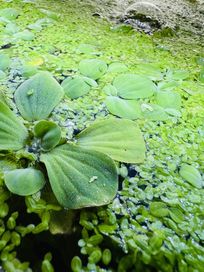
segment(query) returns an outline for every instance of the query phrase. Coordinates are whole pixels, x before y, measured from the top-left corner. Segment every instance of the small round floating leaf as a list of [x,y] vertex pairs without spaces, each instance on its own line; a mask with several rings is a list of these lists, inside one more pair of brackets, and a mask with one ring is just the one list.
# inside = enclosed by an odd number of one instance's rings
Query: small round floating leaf
[[180,110],[181,106],[181,97],[179,93],[177,93],[170,91],[158,91],[156,94],[156,100],[157,104],[164,108],[170,108],[178,110]]
[[21,32],[17,32],[16,35],[15,33],[13,37],[18,40],[30,41],[34,39],[35,37],[34,33],[33,33],[28,30],[25,30]]
[[16,104],[21,114],[26,120],[31,121],[43,119],[47,118],[56,105],[60,102],[64,94],[64,92],[62,88],[56,80],[47,72],[40,72],[35,75],[21,84],[19,88],[16,91],[14,96]]
[[9,108],[9,107],[1,102],[0,103],[0,150],[17,150],[22,149],[28,136],[28,133],[26,128],[16,116]]
[[137,73],[138,73],[145,76],[145,77],[149,77],[148,78],[155,81],[162,80],[164,75],[163,75],[162,71],[158,65],[157,64],[149,63],[140,63],[137,68]]
[[53,122],[44,120],[40,120],[34,127],[34,134],[37,138],[41,138],[41,144],[43,149],[47,151],[47,150],[51,150],[53,148],[60,142],[61,136],[61,131],[58,125]]
[[110,96],[106,98],[105,103],[107,107],[107,108],[111,114],[118,116],[122,118],[125,118],[133,120],[143,117],[142,116],[141,108],[138,102],[133,100],[127,100],[119,98],[119,97]]
[[119,73],[126,72],[128,69],[126,65],[122,63],[116,62],[115,63],[111,63],[108,68],[108,71],[107,72],[115,73]]
[[14,23],[10,22],[12,23],[8,23],[5,28],[4,31],[6,33],[10,35],[12,35],[18,32],[19,30],[18,26]]
[[94,80],[90,78],[87,77],[83,77],[83,80],[89,85],[94,88],[98,86],[98,83]]
[[4,175],[5,179],[5,183],[7,187],[12,193],[23,196],[31,195],[37,192],[43,188],[45,184],[45,180],[43,175],[41,171],[32,168],[29,168],[25,169],[18,169],[7,172],[6,171]]
[[104,93],[108,95],[117,96],[118,95],[118,91],[117,90],[113,85],[109,84],[107,85],[103,88]]
[[108,204],[116,195],[118,186],[117,173],[116,167],[111,158],[102,153],[85,149],[70,144],[66,144],[55,148],[50,152],[41,155],[40,159],[45,165],[47,170],[50,183],[54,194],[61,205],[70,209],[77,209],[92,206],[98,206]]
[[10,63],[10,59],[8,55],[4,54],[0,54],[0,70],[5,71],[8,67],[9,69]]
[[194,167],[190,165],[186,164],[182,164],[179,172],[182,178],[195,187],[199,189],[203,187],[204,183],[204,182],[199,171]]
[[76,51],[83,54],[97,54],[100,52],[97,52],[97,48],[93,45],[89,44],[80,44],[77,49]]
[[95,150],[103,153],[109,156],[113,159],[118,161],[130,163],[140,163],[144,161],[146,148],[142,134],[136,123],[130,120],[127,120],[112,118],[102,121],[96,122],[76,136],[78,145],[89,150]]
[[9,20],[14,20],[18,17],[19,13],[16,9],[12,8],[4,8],[6,9],[1,9],[0,12],[0,17],[3,17]]
[[155,88],[155,86],[153,82],[149,79],[145,77],[140,75],[130,74],[124,74],[117,76],[113,82],[113,84],[116,88],[118,91],[118,95],[122,97],[123,98],[130,99],[145,98],[150,97],[154,94]]
[[143,112],[143,116],[147,119],[151,120],[152,121],[164,121],[169,119],[169,115],[166,113],[165,109],[158,105],[150,104],[152,105],[148,104],[146,106],[146,103],[144,107],[142,104]]
[[84,81],[83,77],[77,76],[73,78],[70,78],[72,77],[66,79],[62,82],[62,86],[64,90],[66,96],[67,96],[72,99],[75,99],[86,94],[90,91],[91,88],[89,84],[88,84]]
[[106,73],[107,69],[107,65],[104,61],[96,59],[85,59],[87,60],[82,60],[79,64],[79,70],[82,75],[92,78],[92,79],[96,80],[100,78]]

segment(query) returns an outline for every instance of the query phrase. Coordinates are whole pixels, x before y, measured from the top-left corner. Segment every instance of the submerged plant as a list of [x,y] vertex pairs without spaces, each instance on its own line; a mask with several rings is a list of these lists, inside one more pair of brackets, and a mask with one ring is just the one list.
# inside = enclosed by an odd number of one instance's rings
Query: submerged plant
[[144,160],[145,150],[145,144],[141,133],[135,122],[129,120],[112,118],[97,122],[92,125],[77,135],[73,141],[67,142],[61,136],[61,131],[58,125],[48,119],[53,109],[60,102],[64,95],[63,89],[55,79],[48,72],[40,72],[23,83],[16,91],[14,95],[14,99],[17,107],[21,115],[26,121],[26,127],[22,122],[21,117],[12,112],[8,106],[0,101],[0,140],[1,160],[7,161],[8,157],[15,158],[16,164],[16,169],[7,169],[6,164],[2,168],[4,175],[5,184],[12,193],[24,196],[33,194],[43,189],[47,178],[49,180],[52,190],[58,201],[61,205],[67,208],[74,209],[91,206],[97,206],[109,203],[116,196],[118,184],[117,177],[117,169],[114,160],[129,163],[139,163]]

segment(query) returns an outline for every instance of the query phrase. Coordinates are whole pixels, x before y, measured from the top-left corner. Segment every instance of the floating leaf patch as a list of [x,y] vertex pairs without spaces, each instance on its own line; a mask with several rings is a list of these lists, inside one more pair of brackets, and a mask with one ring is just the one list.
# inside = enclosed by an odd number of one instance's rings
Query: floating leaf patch
[[0,12],[0,17],[3,17],[9,20],[14,20],[18,17],[19,13],[16,9],[12,8],[4,8],[6,9],[1,9]]
[[142,117],[142,114],[140,105],[137,101],[131,100],[127,100],[112,96],[108,96],[105,101],[106,106],[110,113],[119,117],[125,118],[133,120],[137,119]]
[[118,95],[118,91],[117,90],[113,85],[110,84],[106,85],[103,89],[104,93],[106,93],[108,95],[117,96]]
[[33,33],[28,30],[24,30],[24,31],[16,33],[13,37],[18,40],[30,41],[34,39],[35,37],[34,33]]
[[79,69],[80,73],[95,80],[99,79],[100,78],[106,73],[107,69],[107,65],[104,61],[96,59],[85,59],[87,60],[82,60],[79,64]]
[[84,77],[79,76],[75,76],[77,77],[71,78],[71,77],[66,79],[62,82],[62,86],[67,96],[72,99],[75,99],[86,94],[90,91],[92,85],[93,86],[97,86],[97,82],[92,79]]
[[170,108],[178,110],[180,110],[181,106],[181,98],[179,94],[171,91],[158,91],[156,94],[156,98],[157,104],[164,108]]
[[8,55],[4,54],[0,54],[0,70],[5,71],[10,65],[10,59]]
[[201,189],[204,184],[204,183],[199,171],[194,167],[190,165],[186,164],[183,164],[181,167],[179,172],[182,178],[186,180],[188,182],[195,187]]
[[41,171],[31,168],[28,168],[24,169],[18,169],[6,172],[5,173],[4,178],[5,176],[5,183],[7,187],[12,193],[23,196],[31,195],[37,192],[43,188],[45,184],[45,180],[43,175]]
[[24,145],[28,135],[27,129],[25,127],[12,111],[6,105],[1,102],[0,103],[0,150],[17,150],[21,149]]
[[106,154],[115,160],[130,163],[140,163],[144,161],[146,148],[141,132],[137,126],[134,121],[112,118],[103,121],[97,122],[86,129],[77,135],[77,145],[78,145],[89,150],[95,150]]
[[165,110],[165,109],[158,105],[150,104],[144,104],[142,105],[143,111],[143,116],[147,119],[154,121],[165,121],[165,120],[169,119],[169,117]]
[[90,151],[82,148],[67,144],[65,144],[54,149],[50,152],[41,155],[41,161],[45,164],[53,192],[61,205],[67,208],[74,209],[78,209],[83,207],[96,206],[107,204],[115,197],[118,185],[116,167],[113,161],[107,156],[101,153],[94,151]]
[[114,87],[118,90],[118,94],[123,98],[128,99],[134,99],[151,97],[154,93],[155,89],[155,86],[153,82],[149,79],[143,76],[132,74],[123,74],[118,76],[117,76],[113,82]]
[[111,63],[108,68],[108,72],[115,73],[119,73],[126,72],[128,69],[126,65],[122,63],[116,62],[115,63]]
[[64,92],[62,88],[54,78],[47,72],[40,72],[24,82],[16,91],[14,96],[16,104],[21,114],[26,120],[31,121],[37,120],[44,119],[48,117],[55,106],[59,103],[63,96]]

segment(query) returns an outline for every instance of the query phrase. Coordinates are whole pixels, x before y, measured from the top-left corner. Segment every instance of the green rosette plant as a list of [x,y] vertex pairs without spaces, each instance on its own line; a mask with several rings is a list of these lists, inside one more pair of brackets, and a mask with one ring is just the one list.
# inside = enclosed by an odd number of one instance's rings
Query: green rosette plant
[[20,85],[15,92],[14,96],[14,100],[19,113],[15,113],[4,103],[0,101],[0,160],[6,162],[10,157],[15,158],[15,168],[11,169],[5,166],[1,167],[5,184],[9,191],[15,194],[23,196],[31,195],[43,189],[45,183],[49,180],[53,192],[57,200],[63,207],[71,209],[77,209],[85,207],[96,206],[107,204],[115,197],[118,187],[118,176],[115,161],[119,161],[127,163],[139,163],[143,162],[145,155],[145,144],[141,132],[136,123],[130,120],[114,118],[110,118],[94,123],[77,135],[73,140],[68,142],[61,137],[61,129],[57,124],[48,119],[52,111],[64,97],[64,90],[56,80],[47,72],[40,72],[35,75]]

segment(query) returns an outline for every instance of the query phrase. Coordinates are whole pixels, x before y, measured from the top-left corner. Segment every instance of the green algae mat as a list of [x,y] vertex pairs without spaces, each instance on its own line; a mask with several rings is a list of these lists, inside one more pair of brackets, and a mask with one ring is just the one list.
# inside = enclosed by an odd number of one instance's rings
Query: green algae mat
[[52,272],[71,271],[127,271],[202,272],[204,265],[204,152],[204,54],[201,43],[194,43],[194,38],[181,36],[163,37],[157,34],[150,36],[137,32],[128,26],[111,24],[96,14],[92,6],[83,1],[38,1],[26,0],[0,1],[0,270],[11,272],[32,271]]

